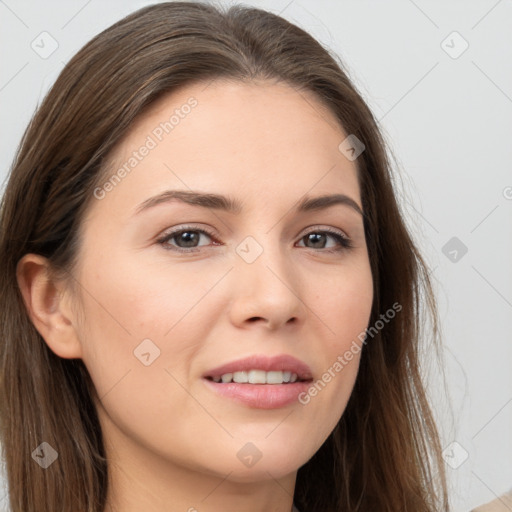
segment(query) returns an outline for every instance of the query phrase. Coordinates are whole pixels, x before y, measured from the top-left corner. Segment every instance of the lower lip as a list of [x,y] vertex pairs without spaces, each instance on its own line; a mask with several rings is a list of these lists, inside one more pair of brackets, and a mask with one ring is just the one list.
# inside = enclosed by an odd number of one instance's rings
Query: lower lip
[[207,379],[203,379],[208,386],[215,392],[221,395],[234,400],[250,407],[262,409],[277,409],[291,404],[298,401],[298,397],[300,393],[306,391],[310,387],[310,383],[305,381],[283,384],[275,384],[221,383],[217,383]]

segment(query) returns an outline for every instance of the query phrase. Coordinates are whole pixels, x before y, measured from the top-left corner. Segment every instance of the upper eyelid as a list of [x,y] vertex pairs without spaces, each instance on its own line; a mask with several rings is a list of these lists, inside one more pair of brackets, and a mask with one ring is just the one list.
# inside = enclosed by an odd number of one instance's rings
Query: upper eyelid
[[[215,232],[211,229],[203,227],[184,224],[175,228],[171,228],[169,231],[165,231],[156,239],[159,241],[170,239],[186,231],[197,231],[208,236],[213,239],[217,240],[219,238]],[[304,228],[303,233],[299,238],[301,239],[309,234],[313,232],[325,232],[333,236],[338,235],[350,242],[352,241],[351,237],[346,232],[346,231],[339,228],[322,226],[323,225],[314,225]]]

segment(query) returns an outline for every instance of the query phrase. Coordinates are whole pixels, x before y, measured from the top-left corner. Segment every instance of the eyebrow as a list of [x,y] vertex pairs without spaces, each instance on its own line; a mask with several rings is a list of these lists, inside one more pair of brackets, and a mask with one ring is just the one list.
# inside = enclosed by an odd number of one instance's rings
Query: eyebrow
[[[240,214],[243,208],[242,203],[232,197],[211,193],[204,193],[196,191],[174,190],[168,190],[146,200],[137,207],[134,215],[160,204],[177,200],[192,205],[210,209],[221,210],[231,213]],[[344,194],[334,194],[315,197],[306,197],[301,200],[296,207],[296,211],[300,213],[305,212],[316,211],[328,208],[334,205],[345,205],[350,207],[362,216],[364,216],[362,210],[356,202],[350,197]]]

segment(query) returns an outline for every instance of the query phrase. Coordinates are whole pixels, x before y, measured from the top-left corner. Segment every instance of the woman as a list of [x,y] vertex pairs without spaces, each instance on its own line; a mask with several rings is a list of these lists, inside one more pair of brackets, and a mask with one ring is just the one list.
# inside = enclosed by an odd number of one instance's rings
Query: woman
[[146,7],[121,20],[91,40],[67,64],[27,128],[11,171],[2,206],[0,251],[2,260],[1,431],[12,511],[265,511],[335,512],[364,511],[447,511],[448,502],[440,442],[420,375],[420,316],[424,306],[431,317],[434,348],[437,342],[436,311],[427,269],[407,230],[395,196],[385,146],[373,116],[336,59],[303,30],[264,10],[237,6],[226,11],[200,3],[172,2]]

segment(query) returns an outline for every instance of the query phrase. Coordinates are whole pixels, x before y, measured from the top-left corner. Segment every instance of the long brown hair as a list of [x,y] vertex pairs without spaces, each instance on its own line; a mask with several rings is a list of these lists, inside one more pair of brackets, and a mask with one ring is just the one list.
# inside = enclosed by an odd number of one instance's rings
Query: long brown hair
[[[425,310],[432,322],[432,347],[439,349],[436,306],[427,268],[412,240],[397,201],[388,153],[376,121],[344,70],[341,61],[301,29],[278,16],[259,9],[238,5],[225,10],[204,3],[168,2],[142,8],[97,35],[68,62],[31,121],[17,150],[1,205],[0,265],[0,429],[12,512],[81,511],[100,512],[104,511],[108,480],[108,470],[99,422],[93,401],[95,388],[81,359],[61,359],[50,350],[30,320],[16,280],[17,262],[28,252],[47,257],[55,273],[77,286],[72,276],[80,242],[79,227],[96,188],[105,178],[106,158],[148,106],[164,94],[189,84],[221,78],[235,81],[276,80],[312,93],[336,115],[343,130],[364,142],[365,150],[357,159],[367,241],[374,284],[374,296],[370,326],[397,302],[403,309],[363,347],[356,385],[339,423],[321,448],[298,472],[294,500],[301,512],[403,511],[428,512],[449,511],[446,484],[439,437],[428,402],[420,369],[421,314]],[[44,440],[58,451],[58,460],[44,471],[32,459],[32,453]]]

